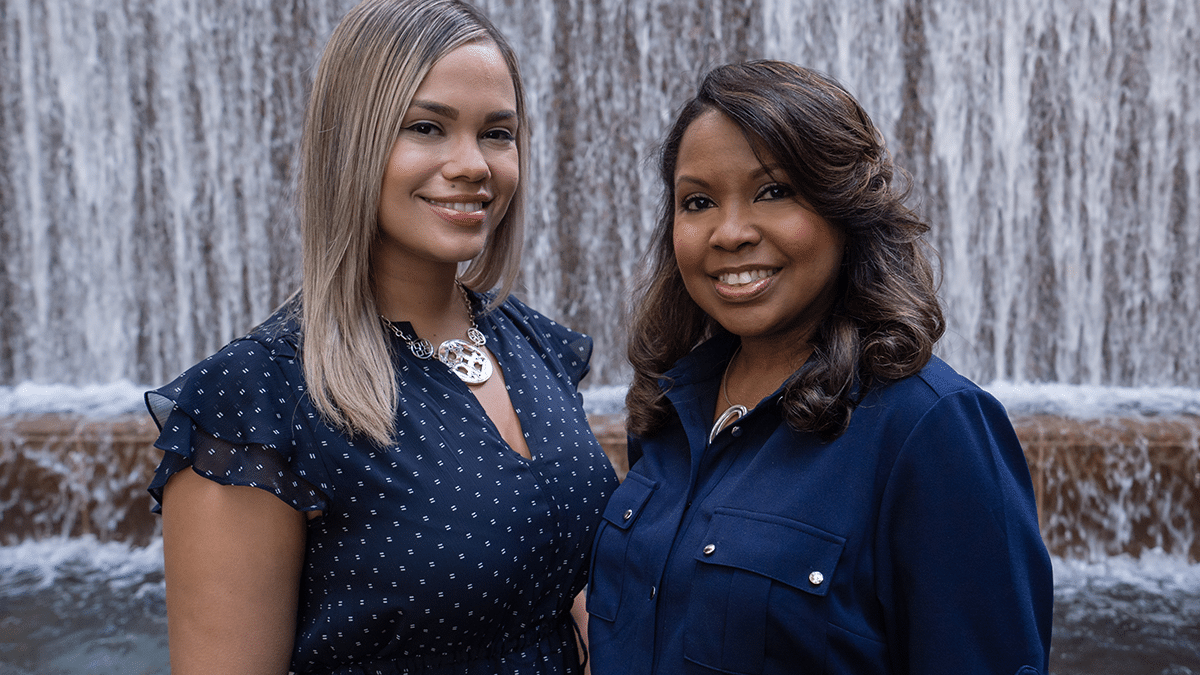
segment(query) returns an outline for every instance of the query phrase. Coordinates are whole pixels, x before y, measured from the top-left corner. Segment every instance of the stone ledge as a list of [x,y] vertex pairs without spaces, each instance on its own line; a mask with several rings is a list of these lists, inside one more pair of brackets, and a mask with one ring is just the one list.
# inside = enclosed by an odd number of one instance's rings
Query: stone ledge
[[[1044,414],[1013,418],[1034,480],[1043,536],[1051,552],[1062,557],[1092,559],[1124,553],[1136,556],[1151,548],[1200,559],[1200,417],[1128,417],[1081,421]],[[147,416],[133,415],[101,420],[49,413],[0,418],[0,543],[10,544],[20,540],[92,534],[102,541],[120,540],[143,546],[159,533],[159,520],[149,512],[152,500],[145,491],[161,453],[151,446],[158,432]],[[622,416],[595,416],[588,419],[603,447],[620,473],[624,473],[625,435]]]
[[158,430],[147,415],[129,415],[103,420],[63,414],[43,414],[0,418],[0,543],[11,544],[21,540],[90,534],[102,541],[121,540],[144,546],[159,530],[158,518],[150,512],[151,498],[146,490],[161,453],[152,446]]
[[1194,562],[1200,558],[1200,418],[1189,416],[1153,417],[1149,416],[1078,420],[1044,415],[1017,417],[1013,420],[1033,476],[1043,537],[1052,552],[1067,558],[1092,559],[1123,553],[1138,556],[1149,548],[1185,555]]

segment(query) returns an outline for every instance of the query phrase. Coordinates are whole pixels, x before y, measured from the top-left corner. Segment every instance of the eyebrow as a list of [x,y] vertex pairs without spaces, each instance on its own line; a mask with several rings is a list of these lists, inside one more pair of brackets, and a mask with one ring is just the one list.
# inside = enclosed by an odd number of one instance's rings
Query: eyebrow
[[[750,178],[755,180],[764,177],[773,177],[771,173],[784,173],[781,166],[774,164],[770,166],[765,166],[760,164],[758,168],[751,173]],[[711,189],[709,183],[700,178],[684,174],[676,177],[675,184],[677,187],[684,183],[689,183],[704,189]]]
[[707,182],[699,178],[686,175],[679,175],[675,181],[675,186],[677,187],[685,183],[689,183],[696,186],[707,190],[710,186]]
[[[418,100],[412,102],[410,107],[423,109],[440,116],[453,120],[459,119],[459,111],[454,107],[435,102]],[[501,121],[514,119],[518,116],[514,110],[500,110],[488,114],[485,118],[485,123],[490,124]]]

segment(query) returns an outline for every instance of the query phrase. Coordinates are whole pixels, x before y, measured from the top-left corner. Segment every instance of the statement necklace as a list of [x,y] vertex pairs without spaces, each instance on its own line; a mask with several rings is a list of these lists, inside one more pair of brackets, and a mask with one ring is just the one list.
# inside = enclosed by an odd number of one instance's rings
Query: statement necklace
[[[482,348],[486,343],[486,337],[477,327],[469,296],[461,283],[456,280],[456,285],[461,292],[468,312],[470,326],[465,333],[470,342],[459,339],[452,339],[442,342],[436,351],[437,358],[451,370],[459,379],[468,384],[480,384],[488,380],[493,372],[493,365],[487,354]],[[394,323],[380,316],[385,326],[406,343],[413,355],[420,359],[428,360],[435,354],[432,344],[427,340],[407,335]]]
[[740,344],[725,368],[721,381],[721,392],[728,407],[717,419],[710,431],[708,438],[708,444],[712,443],[719,432],[728,425],[735,422],[747,414],[748,410],[745,406],[732,404],[727,392],[727,379],[730,368],[740,349]]

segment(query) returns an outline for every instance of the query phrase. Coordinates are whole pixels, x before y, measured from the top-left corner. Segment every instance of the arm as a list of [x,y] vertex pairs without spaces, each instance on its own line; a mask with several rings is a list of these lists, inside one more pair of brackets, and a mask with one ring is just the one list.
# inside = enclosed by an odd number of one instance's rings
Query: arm
[[258,488],[222,485],[188,470],[179,471],[168,481],[163,494],[163,533],[171,671],[176,675],[236,673],[240,675],[287,674],[295,635],[300,576],[305,546],[305,517],[272,494]]
[[[587,654],[588,614],[586,608],[586,589],[578,594],[574,600],[571,611],[572,616],[579,631],[578,635],[579,649],[581,655]],[[586,660],[584,668],[583,675],[590,675],[590,659]]]
[[1003,408],[987,395],[965,391],[942,397],[925,415],[905,441],[889,479],[880,523],[879,570],[881,600],[885,608],[896,672],[925,674],[990,672],[1002,675],[1046,673],[1053,597],[1050,561],[1039,532],[1034,496],[1025,458]]

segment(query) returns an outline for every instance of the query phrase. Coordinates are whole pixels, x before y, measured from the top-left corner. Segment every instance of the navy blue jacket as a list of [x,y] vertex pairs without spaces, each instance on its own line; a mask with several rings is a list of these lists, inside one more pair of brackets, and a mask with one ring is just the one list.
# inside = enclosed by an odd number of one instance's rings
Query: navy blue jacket
[[1004,408],[993,398],[936,358],[918,374],[870,392],[854,412],[848,431],[831,443],[793,430],[782,420],[779,391],[707,444],[720,377],[735,342],[723,335],[696,349],[671,371],[667,395],[679,415],[650,439],[630,438],[631,472],[609,501],[595,543],[588,599],[592,675],[759,674],[787,673],[957,675],[981,673],[1031,675],[1048,671],[1053,595],[1051,563],[1041,537],[1027,463]]

